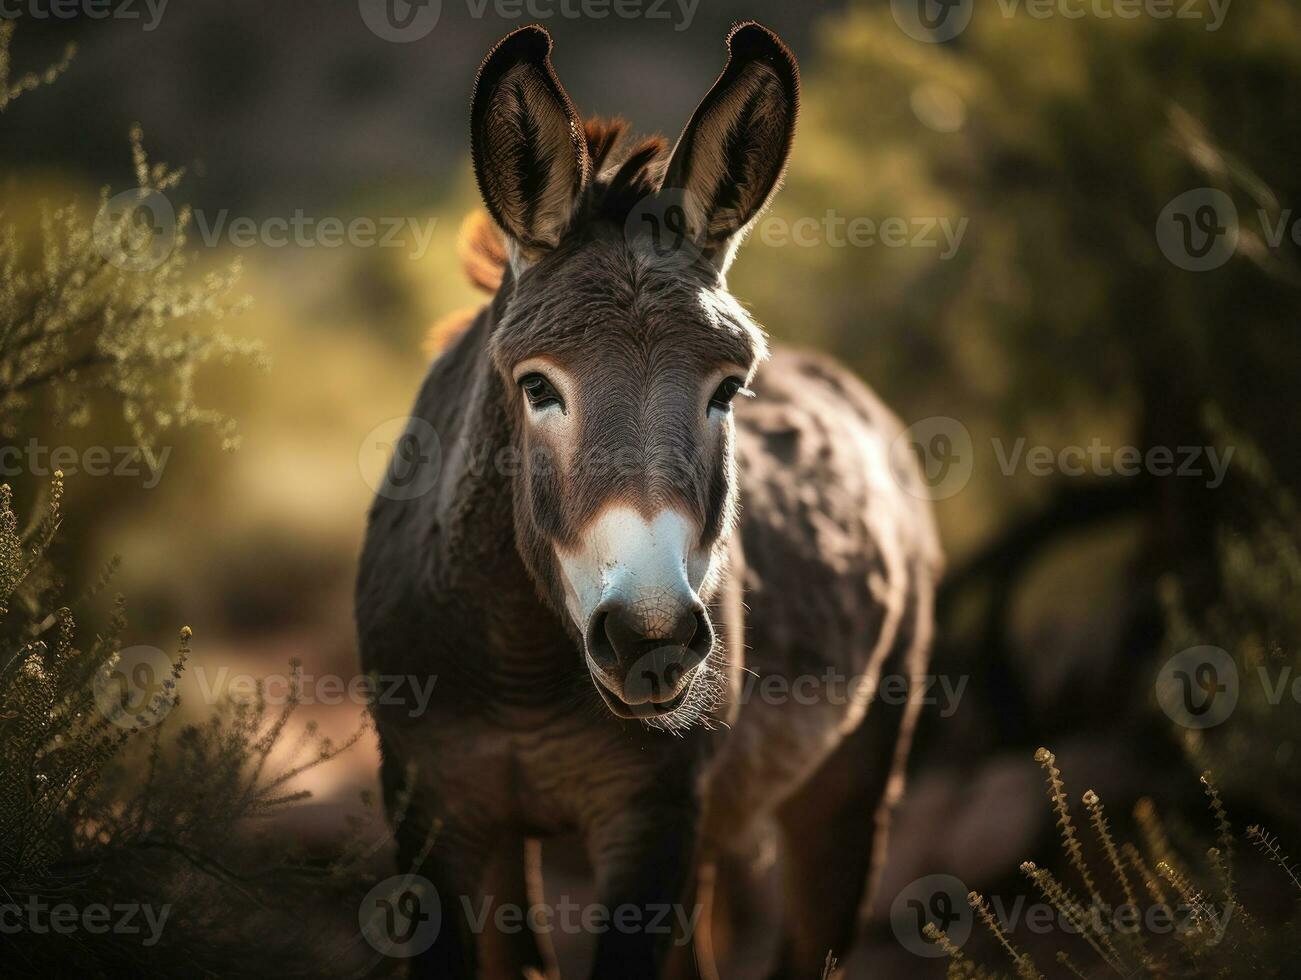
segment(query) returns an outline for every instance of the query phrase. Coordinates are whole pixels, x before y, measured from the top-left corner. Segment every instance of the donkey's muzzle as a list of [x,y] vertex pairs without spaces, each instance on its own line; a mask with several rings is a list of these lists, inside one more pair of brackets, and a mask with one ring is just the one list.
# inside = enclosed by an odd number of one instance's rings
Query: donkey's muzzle
[[675,710],[685,699],[696,671],[713,647],[714,633],[704,607],[693,595],[688,602],[674,601],[668,597],[652,596],[632,602],[616,599],[606,600],[592,613],[586,633],[587,656],[598,687],[611,710],[622,717],[651,717]]

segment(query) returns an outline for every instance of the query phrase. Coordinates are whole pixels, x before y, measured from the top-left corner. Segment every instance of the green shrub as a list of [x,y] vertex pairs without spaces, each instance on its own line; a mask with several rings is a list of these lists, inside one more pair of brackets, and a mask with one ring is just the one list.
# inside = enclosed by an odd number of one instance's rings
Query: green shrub
[[[56,472],[34,521],[21,525],[7,484],[0,488],[0,895],[11,916],[35,908],[45,926],[4,931],[3,950],[8,975],[198,975],[324,969],[338,951],[300,920],[305,894],[358,887],[347,850],[338,859],[306,861],[291,842],[249,832],[250,820],[270,817],[307,795],[289,786],[295,776],[332,758],[357,740],[334,746],[308,725],[286,757],[280,744],[300,692],[295,685],[284,707],[272,710],[260,688],[251,700],[221,703],[207,722],[173,731],[164,715],[177,702],[177,683],[190,653],[190,629],[182,629],[176,652],[158,660],[149,703],[130,705],[122,657],[128,631],[125,602],[119,595],[106,622],[87,638],[72,611],[106,586],[116,566],[106,568],[87,595],[69,597],[50,547],[69,521],[62,511],[63,477]],[[263,358],[261,349],[210,328],[243,305],[228,298],[238,270],[193,281],[184,236],[189,212],[180,210],[170,252],[149,269],[131,268],[104,241],[133,246],[130,209],[114,216],[104,191],[97,228],[76,205],[43,210],[38,255],[24,254],[15,225],[0,223],[0,431],[6,439],[38,437],[52,423],[85,424],[99,402],[116,404],[142,453],[152,452],[157,435],[179,426],[215,427],[228,449],[238,441],[234,420],[196,401],[195,374],[204,363]],[[136,907],[136,929],[61,932],[49,928],[51,910]],[[9,48],[15,25],[0,21],[0,107],[63,72],[73,54],[41,74],[11,78]],[[181,173],[146,161],[138,129],[131,136],[138,196],[174,189]],[[142,916],[153,916],[156,929],[140,929]]]

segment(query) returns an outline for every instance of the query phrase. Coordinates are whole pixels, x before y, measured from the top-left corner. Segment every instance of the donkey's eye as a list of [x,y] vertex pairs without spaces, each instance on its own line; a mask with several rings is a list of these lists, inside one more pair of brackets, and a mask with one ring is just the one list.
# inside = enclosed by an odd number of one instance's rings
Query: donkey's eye
[[519,384],[533,409],[541,409],[555,405],[564,408],[563,402],[559,395],[549,381],[542,375],[538,373],[530,373],[519,379]]
[[744,391],[743,380],[733,377],[729,377],[722,382],[709,400],[709,409],[717,409],[725,412],[737,394]]

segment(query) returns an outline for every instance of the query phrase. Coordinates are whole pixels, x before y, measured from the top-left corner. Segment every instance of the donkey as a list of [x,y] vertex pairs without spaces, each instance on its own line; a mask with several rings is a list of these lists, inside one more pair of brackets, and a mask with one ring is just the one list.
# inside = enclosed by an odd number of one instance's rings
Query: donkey
[[[845,954],[884,847],[888,815],[900,794],[928,651],[940,551],[916,459],[891,453],[902,426],[850,373],[819,357],[768,347],[762,331],[728,290],[725,276],[740,240],[778,187],[792,142],[800,92],[796,59],[777,35],[752,22],[729,31],[727,64],[671,151],[657,137],[620,148],[623,122],[582,122],[552,67],[550,34],[536,25],[512,32],[493,48],[479,70],[470,109],[473,170],[491,222],[476,251],[474,275],[496,294],[432,364],[369,519],[355,601],[363,668],[384,676],[437,676],[425,713],[395,703],[376,706],[384,788],[401,864],[432,882],[442,917],[436,937],[413,964],[416,974],[443,977],[556,975],[545,930],[503,936],[468,910],[539,901],[538,840],[575,832],[586,843],[598,896],[594,977],[617,980],[711,973],[707,930],[742,936],[761,843],[778,843],[785,897],[777,976],[819,977],[828,953]],[[672,907],[695,933],[695,956],[683,952],[687,932],[648,928]],[[884,677],[907,679],[907,697],[878,697]]]

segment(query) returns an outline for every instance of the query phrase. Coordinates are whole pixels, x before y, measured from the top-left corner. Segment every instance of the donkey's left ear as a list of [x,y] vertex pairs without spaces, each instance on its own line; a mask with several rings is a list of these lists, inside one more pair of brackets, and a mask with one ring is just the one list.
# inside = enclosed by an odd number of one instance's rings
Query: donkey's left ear
[[573,219],[591,168],[581,119],[556,75],[550,61],[551,37],[545,29],[536,25],[518,29],[501,40],[489,53],[478,72],[471,107],[471,146],[475,176],[486,207],[508,237],[513,264],[527,266],[556,246]]
[[704,255],[725,271],[746,227],[770,200],[781,178],[792,143],[799,100],[799,73],[796,58],[776,34],[755,22],[735,25],[726,38],[730,56],[723,72],[694,113],[673,151],[662,189],[683,191],[688,230]]

